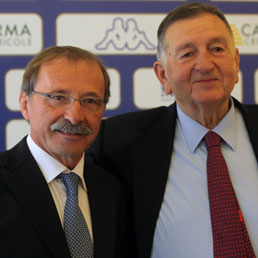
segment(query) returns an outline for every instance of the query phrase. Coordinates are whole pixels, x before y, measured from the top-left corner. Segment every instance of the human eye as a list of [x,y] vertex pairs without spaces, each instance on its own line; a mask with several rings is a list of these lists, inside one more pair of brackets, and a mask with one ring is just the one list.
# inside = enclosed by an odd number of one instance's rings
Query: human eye
[[70,103],[70,98],[71,97],[60,94],[52,94],[54,95],[50,95],[50,102],[53,106],[66,105]]
[[225,50],[221,47],[217,46],[213,48],[213,51],[217,52],[220,53],[218,52],[222,52]]
[[59,95],[51,95],[51,100],[63,102],[63,101],[67,101],[69,98],[67,96],[58,94]]
[[92,98],[86,98],[82,100],[82,103],[85,105],[97,105],[97,103],[96,99]]
[[87,104],[94,105],[99,105],[99,99],[93,98],[85,98],[81,100],[83,101],[81,102],[85,105],[89,105]]
[[182,54],[180,58],[183,59],[191,57],[193,54],[193,52],[189,52],[191,51],[187,52],[186,52]]

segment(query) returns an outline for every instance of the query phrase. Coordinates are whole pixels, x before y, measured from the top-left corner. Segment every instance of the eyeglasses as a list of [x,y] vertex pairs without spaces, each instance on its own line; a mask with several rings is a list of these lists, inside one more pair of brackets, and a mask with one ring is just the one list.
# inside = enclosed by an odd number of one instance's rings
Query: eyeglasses
[[72,96],[61,94],[52,94],[44,93],[32,90],[30,94],[36,94],[47,98],[50,104],[51,105],[55,107],[65,107],[67,108],[73,105],[75,101],[79,101],[80,105],[84,108],[91,111],[96,111],[100,110],[103,106],[103,104],[107,102],[106,100],[100,98],[94,97],[90,97],[82,98],[78,99]]

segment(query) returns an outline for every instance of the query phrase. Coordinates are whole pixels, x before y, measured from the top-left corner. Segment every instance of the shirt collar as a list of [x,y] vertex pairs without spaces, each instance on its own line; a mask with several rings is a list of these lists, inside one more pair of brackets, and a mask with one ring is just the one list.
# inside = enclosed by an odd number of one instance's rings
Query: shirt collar
[[[182,111],[177,104],[178,121],[180,129],[181,128],[189,150],[192,153],[194,153],[196,149],[206,134],[210,130],[191,118]],[[231,106],[229,111],[216,127],[212,131],[216,132],[232,150],[236,150],[236,138],[237,130],[235,122],[236,111],[235,110],[234,103],[231,99]]]
[[[61,163],[54,158],[38,146],[33,140],[30,135],[27,138],[27,143],[30,150],[40,169],[48,184],[53,180],[60,174],[64,172],[64,173],[71,172],[71,170],[67,168]],[[76,166],[72,171],[78,175],[81,179],[82,184],[84,189],[87,190],[83,175],[84,171],[84,153],[83,155],[79,162]]]

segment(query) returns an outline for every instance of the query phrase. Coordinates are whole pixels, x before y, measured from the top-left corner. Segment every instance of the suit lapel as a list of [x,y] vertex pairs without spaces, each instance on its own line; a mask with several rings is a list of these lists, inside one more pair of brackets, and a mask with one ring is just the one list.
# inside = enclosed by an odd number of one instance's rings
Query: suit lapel
[[90,206],[93,231],[94,241],[94,258],[110,257],[114,257],[115,243],[116,232],[115,231],[116,226],[115,223],[115,217],[117,207],[113,205],[115,203],[111,195],[107,185],[103,181],[103,179],[96,167],[89,163],[85,163],[85,180],[87,187],[88,195]]
[[68,248],[65,237],[56,208],[47,184],[44,178],[30,152],[27,146],[25,137],[21,142],[8,152],[8,158],[9,162],[4,164],[5,168],[7,169],[2,175],[4,181],[21,206],[24,211],[27,215],[29,220],[50,253],[55,257],[70,257]]
[[146,257],[150,254],[155,227],[163,199],[166,185],[172,152],[175,129],[176,121],[176,106],[174,104],[158,117],[149,122],[142,130],[142,134],[137,137],[132,151],[135,170],[134,172],[134,191],[135,197],[136,227],[138,231],[138,244],[140,247],[141,257]]

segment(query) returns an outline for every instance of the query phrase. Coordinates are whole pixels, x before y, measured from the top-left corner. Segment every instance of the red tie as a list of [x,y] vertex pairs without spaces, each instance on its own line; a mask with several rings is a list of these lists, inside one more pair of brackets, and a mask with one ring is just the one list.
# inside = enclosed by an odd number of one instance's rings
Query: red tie
[[220,149],[221,138],[216,133],[209,131],[204,138],[204,140],[208,151],[207,162],[208,189],[213,237],[214,258],[256,258],[251,244],[243,217],[231,182],[226,163]]

